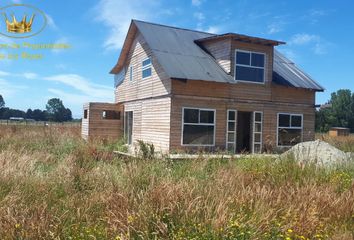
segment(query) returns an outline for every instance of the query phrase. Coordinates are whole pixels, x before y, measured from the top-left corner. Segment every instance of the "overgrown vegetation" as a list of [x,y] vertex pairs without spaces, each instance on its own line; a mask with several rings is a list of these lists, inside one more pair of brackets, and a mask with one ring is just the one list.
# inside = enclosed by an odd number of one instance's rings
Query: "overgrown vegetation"
[[121,144],[100,141],[86,143],[80,139],[80,129],[65,127],[49,128],[17,126],[7,127],[0,125],[0,234],[2,239],[352,239],[354,235],[354,164],[348,167],[329,170],[317,169],[313,166],[300,166],[290,159],[278,162],[268,158],[242,159],[203,159],[179,161],[148,159],[131,160],[118,158],[111,151]]

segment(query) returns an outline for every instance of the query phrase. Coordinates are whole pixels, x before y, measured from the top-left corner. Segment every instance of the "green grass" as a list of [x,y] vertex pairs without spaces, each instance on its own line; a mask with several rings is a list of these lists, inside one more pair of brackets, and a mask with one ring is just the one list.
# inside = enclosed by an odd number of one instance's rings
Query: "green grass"
[[166,159],[121,159],[111,151],[123,147],[121,142],[96,141],[88,143],[80,139],[80,129],[69,127],[20,127],[12,128],[0,126],[0,235],[2,239],[352,239],[354,235],[354,163],[345,167],[339,167],[326,170],[312,166],[300,166],[291,159],[284,159],[280,161],[265,157],[233,159],[205,159],[174,161]]

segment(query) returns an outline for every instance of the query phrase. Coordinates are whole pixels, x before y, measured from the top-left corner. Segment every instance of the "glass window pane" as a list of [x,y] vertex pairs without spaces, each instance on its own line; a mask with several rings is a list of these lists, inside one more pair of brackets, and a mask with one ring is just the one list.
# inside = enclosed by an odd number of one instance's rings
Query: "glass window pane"
[[254,153],[261,153],[261,145],[259,144],[254,144]]
[[144,69],[142,72],[142,78],[144,78],[148,77],[152,75],[152,71],[151,68],[146,68],[148,69]]
[[262,54],[252,53],[251,58],[252,58],[251,63],[252,66],[260,67],[264,67],[264,55]]
[[228,120],[235,120],[235,111],[229,111]]
[[255,123],[255,127],[254,132],[262,132],[261,125],[261,123]]
[[130,70],[129,78],[131,82],[133,79],[133,68],[131,65]]
[[259,133],[255,133],[254,136],[254,142],[260,143],[261,141],[261,134]]
[[256,112],[255,115],[255,121],[260,122],[262,121],[262,113]]
[[301,127],[302,123],[302,116],[291,116],[291,126],[294,127]]
[[214,111],[210,111],[200,110],[200,123],[212,123],[210,124],[214,123]]
[[237,64],[250,65],[250,53],[245,52],[241,52],[237,51],[236,56],[236,62]]
[[199,110],[197,109],[184,109],[184,123],[199,123]]
[[235,131],[235,122],[228,122],[228,131]]
[[235,134],[233,133],[228,133],[228,142],[234,142],[235,140]]
[[279,127],[290,127],[290,115],[286,114],[279,114]]
[[289,129],[283,128],[278,130],[278,145],[281,146],[292,146],[297,144],[301,142],[302,129]]
[[145,60],[142,62],[142,65],[143,67],[148,65],[151,64],[151,59],[149,58]]
[[236,66],[236,80],[248,81],[253,82],[260,82],[260,83],[264,81],[264,69],[254,68],[250,67]]
[[234,146],[236,145],[232,144],[227,144],[227,151],[231,152],[232,153],[236,152],[235,151],[235,147]]
[[210,126],[192,125],[185,124],[184,126],[183,133],[183,144],[200,145],[213,145],[214,133],[214,126]]

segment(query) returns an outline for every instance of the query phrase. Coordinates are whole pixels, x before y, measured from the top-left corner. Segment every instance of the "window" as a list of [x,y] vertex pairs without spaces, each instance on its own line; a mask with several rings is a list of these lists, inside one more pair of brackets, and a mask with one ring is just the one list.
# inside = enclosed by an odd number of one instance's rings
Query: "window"
[[84,111],[84,119],[87,119],[88,115],[88,110],[86,108]]
[[182,145],[201,146],[214,146],[215,136],[215,110],[205,109],[183,108],[182,127]]
[[133,80],[133,66],[130,66],[129,69],[129,79],[131,83]]
[[236,50],[235,55],[235,80],[240,81],[253,82],[260,83],[264,83],[265,73],[265,54],[263,53],[259,53],[240,50]]
[[226,141],[226,149],[228,152],[235,153],[236,149],[236,133],[237,135],[236,129],[237,121],[236,123],[237,115],[237,111],[235,110],[227,110],[227,123],[226,130],[227,128]]
[[133,128],[133,111],[128,111],[124,113],[124,136],[126,140],[128,145],[132,144]]
[[277,146],[293,146],[302,141],[303,121],[303,115],[299,114],[278,113],[278,118],[277,140]]
[[120,119],[120,113],[119,111],[105,110],[102,113],[102,119],[118,120]]
[[152,67],[151,60],[152,59],[148,58],[142,62],[142,77],[143,79],[151,76],[152,74]]

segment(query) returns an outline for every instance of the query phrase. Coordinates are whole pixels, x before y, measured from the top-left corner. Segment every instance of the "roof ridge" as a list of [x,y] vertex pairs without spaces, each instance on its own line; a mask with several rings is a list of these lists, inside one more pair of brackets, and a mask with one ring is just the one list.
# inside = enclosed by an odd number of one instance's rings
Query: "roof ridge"
[[215,36],[219,35],[217,34],[216,34],[204,31],[195,30],[186,28],[178,27],[162,24],[154,23],[140,20],[134,19],[132,19],[132,22],[139,22],[153,25],[165,27],[172,28],[180,30],[182,30],[194,32],[208,34]]

